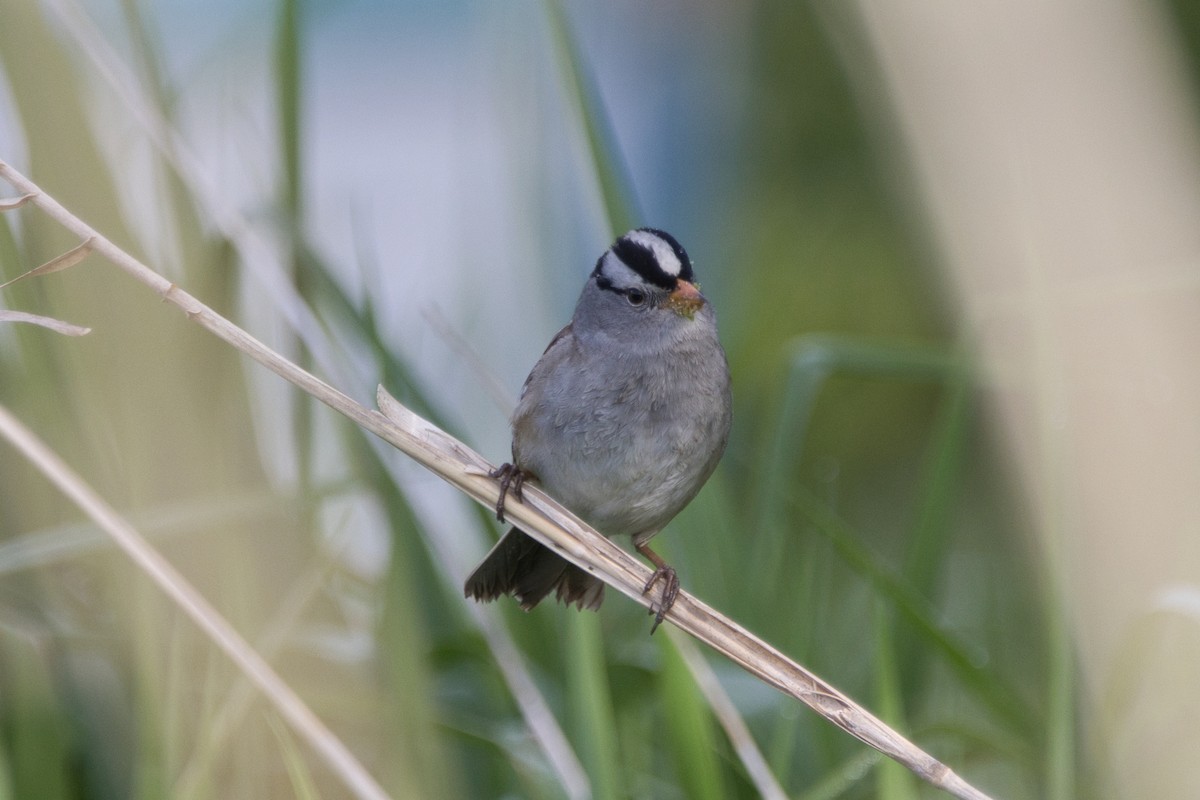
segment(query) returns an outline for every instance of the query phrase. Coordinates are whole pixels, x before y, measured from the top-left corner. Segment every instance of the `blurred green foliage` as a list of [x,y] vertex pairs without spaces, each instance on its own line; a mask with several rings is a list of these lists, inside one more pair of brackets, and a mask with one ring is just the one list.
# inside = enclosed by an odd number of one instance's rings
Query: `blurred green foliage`
[[[853,20],[826,5],[773,2],[747,5],[743,111],[735,182],[711,262],[731,264],[720,313],[738,395],[734,441],[717,476],[660,540],[690,590],[814,668],[997,798],[1044,797],[1050,774],[1079,769],[1074,752],[1047,745],[1048,714],[1074,715],[1071,693],[1048,702],[1047,659],[1065,647],[1045,608],[1041,578],[1024,551],[1022,516],[980,423],[973,381],[892,158],[890,133],[855,99],[845,65],[871,56],[855,44]],[[284,488],[264,474],[252,387],[239,359],[94,258],[82,269],[6,289],[4,304],[94,326],[97,333],[79,342],[16,328],[0,332],[0,401],[18,413],[162,547],[249,638],[278,636],[277,667],[396,797],[559,797],[564,791],[530,734],[452,577],[443,576],[431,527],[363,434],[299,397],[288,402],[299,480]],[[0,487],[0,797],[168,797],[184,785],[196,797],[341,796],[344,790],[263,705],[230,703],[237,676],[125,560],[89,529],[67,536],[81,517],[8,451]],[[526,616],[508,602],[496,608],[600,797],[753,797],[757,792],[667,637],[651,637],[641,610],[613,596],[598,616],[545,606]],[[145,236],[114,201],[125,185],[98,145],[80,61],[32,2],[5,11],[0,57],[35,181],[115,241],[137,252]],[[296,284],[320,320],[405,403],[451,428],[459,409],[440,407],[411,367],[406,343],[386,341],[370,291],[357,300],[336,278],[348,266],[325,263],[305,237],[304,82],[306,7],[284,0],[274,12],[279,190],[274,210]],[[908,798],[932,793],[791,701],[713,661],[780,781],[794,797]],[[186,184],[157,156],[152,167],[170,201],[161,216],[179,242],[171,277],[237,320],[253,320],[259,308],[235,301],[240,272],[229,243],[211,232]],[[548,28],[565,89],[576,98],[592,173],[614,226],[641,221],[607,119],[623,112],[600,101],[566,11],[552,4]],[[391,532],[389,568],[374,580],[346,568],[329,547],[330,511],[347,503],[373,509]],[[47,218],[24,211],[0,224],[5,279],[73,245]],[[133,2],[124,4],[131,60],[168,120],[174,90],[157,82],[158,42]],[[313,574],[324,576],[296,623],[277,618],[277,603]],[[321,633],[338,642],[369,635],[367,657],[320,645]],[[214,721],[233,719],[223,739]]]

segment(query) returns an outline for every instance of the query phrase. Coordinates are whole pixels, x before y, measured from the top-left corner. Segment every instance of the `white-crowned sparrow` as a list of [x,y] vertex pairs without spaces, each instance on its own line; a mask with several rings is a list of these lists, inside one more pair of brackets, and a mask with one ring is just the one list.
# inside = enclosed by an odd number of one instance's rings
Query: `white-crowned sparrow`
[[[554,338],[525,381],[513,421],[512,461],[492,474],[502,482],[497,514],[502,521],[506,494],[519,498],[522,482],[530,479],[606,536],[631,535],[635,548],[657,567],[644,592],[663,582],[662,598],[654,610],[656,628],[678,593],[678,577],[646,544],[698,493],[724,452],[732,416],[729,372],[711,307],[694,283],[692,265],[682,246],[667,232],[643,227],[623,235],[600,257],[578,300],[572,320]],[[553,590],[562,602],[596,610],[603,600],[604,584],[513,527],[500,540],[465,582],[465,594],[480,601],[510,594],[528,611]]]

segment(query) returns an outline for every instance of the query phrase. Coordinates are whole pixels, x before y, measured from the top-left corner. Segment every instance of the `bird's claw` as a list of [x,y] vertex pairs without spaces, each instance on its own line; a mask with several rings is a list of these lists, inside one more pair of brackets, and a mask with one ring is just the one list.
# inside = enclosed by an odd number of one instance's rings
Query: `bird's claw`
[[663,565],[658,567],[644,586],[643,595],[648,594],[659,581],[663,581],[662,597],[656,608],[653,604],[648,612],[656,617],[651,629],[651,635],[663,621],[667,612],[673,607],[680,591],[680,583],[676,571],[670,566]]
[[495,507],[496,517],[501,522],[505,521],[504,511],[507,496],[510,491],[519,502],[523,502],[523,485],[529,474],[513,463],[505,463],[488,473],[490,477],[498,479],[500,484],[500,491],[498,500]]

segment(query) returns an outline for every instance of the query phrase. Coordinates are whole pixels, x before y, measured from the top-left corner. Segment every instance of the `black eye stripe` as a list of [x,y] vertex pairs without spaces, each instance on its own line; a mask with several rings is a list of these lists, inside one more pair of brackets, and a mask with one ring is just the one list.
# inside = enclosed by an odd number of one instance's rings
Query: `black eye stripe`
[[596,284],[601,290],[609,291],[627,298],[627,299],[634,293],[642,295],[642,302],[634,305],[639,305],[649,299],[648,293],[636,287],[628,288],[621,288],[617,287],[607,278],[602,275],[596,275]]

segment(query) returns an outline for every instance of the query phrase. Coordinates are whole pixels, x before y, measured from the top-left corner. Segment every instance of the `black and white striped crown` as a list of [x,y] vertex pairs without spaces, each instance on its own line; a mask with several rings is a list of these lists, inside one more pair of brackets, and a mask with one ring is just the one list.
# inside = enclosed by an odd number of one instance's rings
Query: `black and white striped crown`
[[610,249],[600,257],[592,274],[599,282],[620,288],[628,288],[632,281],[638,279],[643,282],[668,290],[674,290],[679,280],[694,282],[692,264],[685,250],[673,236],[661,230],[653,228],[639,228],[629,232],[617,239]]

